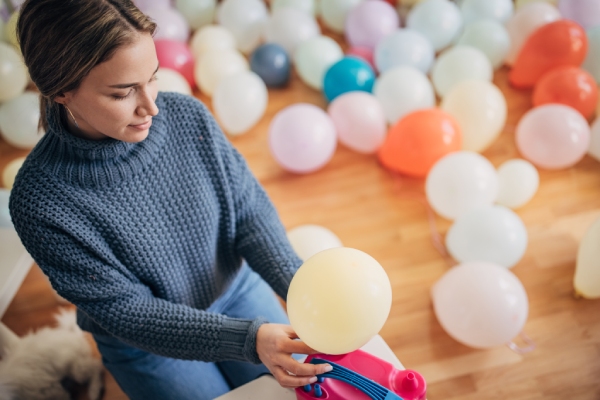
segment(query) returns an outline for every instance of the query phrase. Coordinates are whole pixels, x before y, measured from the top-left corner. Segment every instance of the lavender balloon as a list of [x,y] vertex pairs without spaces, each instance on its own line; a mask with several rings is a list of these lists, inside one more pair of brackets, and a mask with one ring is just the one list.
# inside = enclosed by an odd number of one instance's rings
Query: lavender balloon
[[366,47],[374,49],[380,40],[397,30],[399,26],[399,19],[398,14],[394,8],[386,2],[382,1],[366,1],[353,8],[348,14],[345,23],[345,37],[349,44],[354,47]]
[[157,23],[157,30],[154,36],[155,40],[165,39],[183,42],[187,42],[189,37],[190,29],[186,20],[178,10],[171,8],[151,8],[145,13]]
[[592,28],[600,25],[600,1],[596,0],[560,0],[558,6],[559,10],[564,18],[573,20],[579,24],[585,29]]
[[171,0],[134,0],[135,5],[139,8],[142,12],[147,13],[148,10],[153,9],[165,9],[171,7]]

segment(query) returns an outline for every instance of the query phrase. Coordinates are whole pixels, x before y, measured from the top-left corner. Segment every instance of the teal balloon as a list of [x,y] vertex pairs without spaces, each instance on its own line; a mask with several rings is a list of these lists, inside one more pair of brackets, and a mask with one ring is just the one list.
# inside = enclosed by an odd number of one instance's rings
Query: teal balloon
[[376,76],[374,71],[367,62],[355,57],[350,56],[343,58],[334,64],[326,71],[323,83],[323,91],[326,98],[329,102],[333,101],[338,96],[351,91],[362,91],[371,93],[374,85]]
[[588,41],[588,52],[585,60],[582,66],[583,70],[584,69],[592,75],[598,84],[600,84],[600,25],[586,30]]

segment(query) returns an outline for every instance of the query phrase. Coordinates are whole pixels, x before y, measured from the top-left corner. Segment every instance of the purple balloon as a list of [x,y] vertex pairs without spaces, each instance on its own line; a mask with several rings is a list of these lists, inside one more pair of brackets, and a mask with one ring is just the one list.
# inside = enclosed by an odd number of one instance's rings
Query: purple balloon
[[585,30],[596,26],[600,26],[600,0],[559,0],[558,7],[563,18],[572,20],[581,25]]
[[154,9],[160,9],[171,8],[171,0],[134,0],[135,5],[139,8],[142,12],[147,13],[148,10]]
[[288,171],[299,173],[307,173],[315,171],[325,165],[332,157],[335,151],[337,143],[336,131],[332,120],[325,111],[315,105],[304,103],[299,103],[287,107],[277,113],[270,124],[269,131],[269,142],[271,152],[278,164]]
[[391,5],[384,1],[376,1],[372,0],[361,3],[355,7],[348,13],[345,24],[345,35],[346,39],[352,47],[367,47],[373,50],[380,41],[380,40],[397,30],[399,27],[399,17],[397,12]]
[[152,8],[145,13],[157,23],[157,29],[153,39],[158,40],[163,39],[172,40],[183,42],[187,42],[190,34],[190,29],[188,24],[184,17],[178,10],[171,8]]

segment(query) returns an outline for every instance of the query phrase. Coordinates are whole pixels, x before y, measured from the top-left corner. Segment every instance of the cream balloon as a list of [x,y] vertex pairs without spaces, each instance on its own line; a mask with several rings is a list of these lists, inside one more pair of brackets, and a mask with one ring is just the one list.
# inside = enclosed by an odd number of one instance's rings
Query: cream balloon
[[574,286],[577,294],[585,298],[591,299],[600,298],[600,248],[597,243],[600,243],[600,219],[597,219],[588,230],[585,234],[579,245],[577,256],[574,280]]
[[271,11],[274,11],[280,8],[286,7],[290,7],[298,9],[310,15],[316,15],[316,9],[315,0],[272,0],[271,3]]
[[424,74],[416,68],[407,66],[402,66],[389,69],[378,77],[375,83],[373,90],[374,95],[380,102],[383,108],[388,123],[394,124],[405,115],[418,109],[434,107],[435,103],[435,97],[433,89],[430,82]]
[[296,70],[303,82],[314,89],[318,90],[322,89],[324,76],[329,67],[344,57],[344,53],[338,43],[332,39],[326,36],[318,35],[299,44],[294,54],[294,61]]
[[207,25],[195,31],[190,42],[190,48],[197,63],[203,55],[210,50],[236,50],[236,40],[232,33],[227,28],[216,25]]
[[212,100],[213,108],[217,118],[226,132],[232,135],[238,135],[246,132],[258,122],[264,114],[268,101],[268,95],[267,88],[263,80],[255,73],[251,71],[243,71],[227,77],[221,80],[214,93]]
[[44,134],[43,130],[38,130],[38,124],[40,116],[39,95],[33,92],[28,91],[4,103],[0,107],[0,131],[4,139],[10,144],[15,147],[25,149],[30,149],[34,147]]
[[468,45],[476,48],[483,52],[488,58],[494,69],[501,67],[507,55],[510,48],[510,38],[506,29],[500,22],[490,19],[479,19],[467,25],[458,40],[457,45]]
[[479,19],[488,18],[496,20],[504,24],[513,14],[513,0],[463,0],[460,8],[464,24],[468,24]]
[[371,256],[359,250],[342,247],[322,251],[310,258],[299,268],[291,282],[287,297],[287,310],[291,325],[302,341],[315,350],[327,354],[345,354],[356,350],[365,344],[381,330],[391,310],[392,292],[389,279],[381,265]]
[[462,148],[469,151],[482,152],[492,144],[500,134],[505,124],[507,116],[507,104],[503,94],[493,83],[481,80],[470,80],[461,82],[454,86],[442,100],[441,108],[456,118],[461,129],[462,135]]
[[25,157],[18,157],[9,162],[5,167],[2,173],[2,182],[5,188],[12,189],[17,174],[19,170],[25,161]]
[[486,81],[491,81],[493,76],[493,69],[491,63],[484,53],[480,50],[471,46],[464,45],[460,45],[451,48],[443,52],[436,60],[432,68],[432,79],[434,87],[439,96],[443,97],[452,89],[454,85],[466,80],[476,79]]
[[195,78],[201,91],[210,97],[222,79],[224,78],[249,69],[249,64],[242,54],[235,50],[210,50],[202,57],[198,61],[195,66]]
[[320,7],[320,15],[325,26],[338,33],[344,33],[345,22],[348,12],[365,0],[326,0],[321,2]]
[[192,91],[189,84],[185,78],[178,72],[174,70],[167,68],[161,68],[156,72],[158,91],[161,92],[175,92],[188,95],[192,95]]
[[215,16],[216,4],[216,0],[178,0],[174,3],[176,7],[186,20],[192,30],[196,30],[213,22]]
[[23,93],[28,83],[28,73],[19,53],[11,45],[4,43],[0,43],[0,103],[11,99]]
[[342,247],[343,245],[340,239],[330,230],[324,227],[317,225],[308,224],[296,227],[287,232],[287,237],[296,253],[304,262],[314,255],[324,250],[332,248]]
[[459,9],[453,2],[446,0],[427,0],[417,3],[409,12],[407,18],[406,26],[417,31],[427,38],[431,43],[435,51],[441,50],[451,44],[460,31],[462,20]]
[[264,26],[268,19],[268,11],[265,4],[262,0],[223,0],[217,10],[217,20],[219,24],[231,31],[235,38],[239,50],[247,54],[253,51],[260,43],[262,38]]
[[15,47],[19,53],[20,49],[17,37],[17,33],[16,29],[19,16],[19,11],[15,11],[10,17],[8,21],[4,27],[5,32],[5,36],[10,44]]
[[443,329],[454,339],[468,346],[475,348],[490,348],[507,344],[521,332],[527,319],[529,306],[526,292],[520,280],[509,270],[495,264],[483,262],[468,262],[452,268],[438,281],[434,285],[431,292],[435,314]]
[[537,169],[530,162],[520,159],[513,159],[505,162],[498,168],[499,188],[498,196],[495,202],[513,209],[519,208],[529,202],[536,192],[539,185],[539,175]]
[[264,35],[266,42],[279,44],[287,51],[288,55],[293,56],[296,49],[301,43],[312,38],[320,35],[320,29],[315,19],[312,15],[295,8],[289,7],[283,7],[274,11],[265,26]]

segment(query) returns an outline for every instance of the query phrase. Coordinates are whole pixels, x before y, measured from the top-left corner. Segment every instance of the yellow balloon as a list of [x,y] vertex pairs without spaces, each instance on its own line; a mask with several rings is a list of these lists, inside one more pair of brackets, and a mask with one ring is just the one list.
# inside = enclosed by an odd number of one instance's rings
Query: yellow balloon
[[5,36],[11,44],[20,50],[20,48],[17,37],[17,32],[16,30],[19,14],[18,12],[14,12],[9,19],[4,28],[5,30]]
[[385,271],[373,257],[359,250],[343,247],[321,251],[310,258],[299,268],[291,282],[287,298],[287,310],[291,325],[302,341],[315,350],[327,354],[345,354],[358,349],[364,345],[381,330],[389,314],[392,300],[391,285]]
[[581,296],[589,299],[600,298],[600,248],[597,243],[600,243],[600,218],[598,218],[585,234],[579,246],[575,271],[574,281],[574,285],[576,293]]

